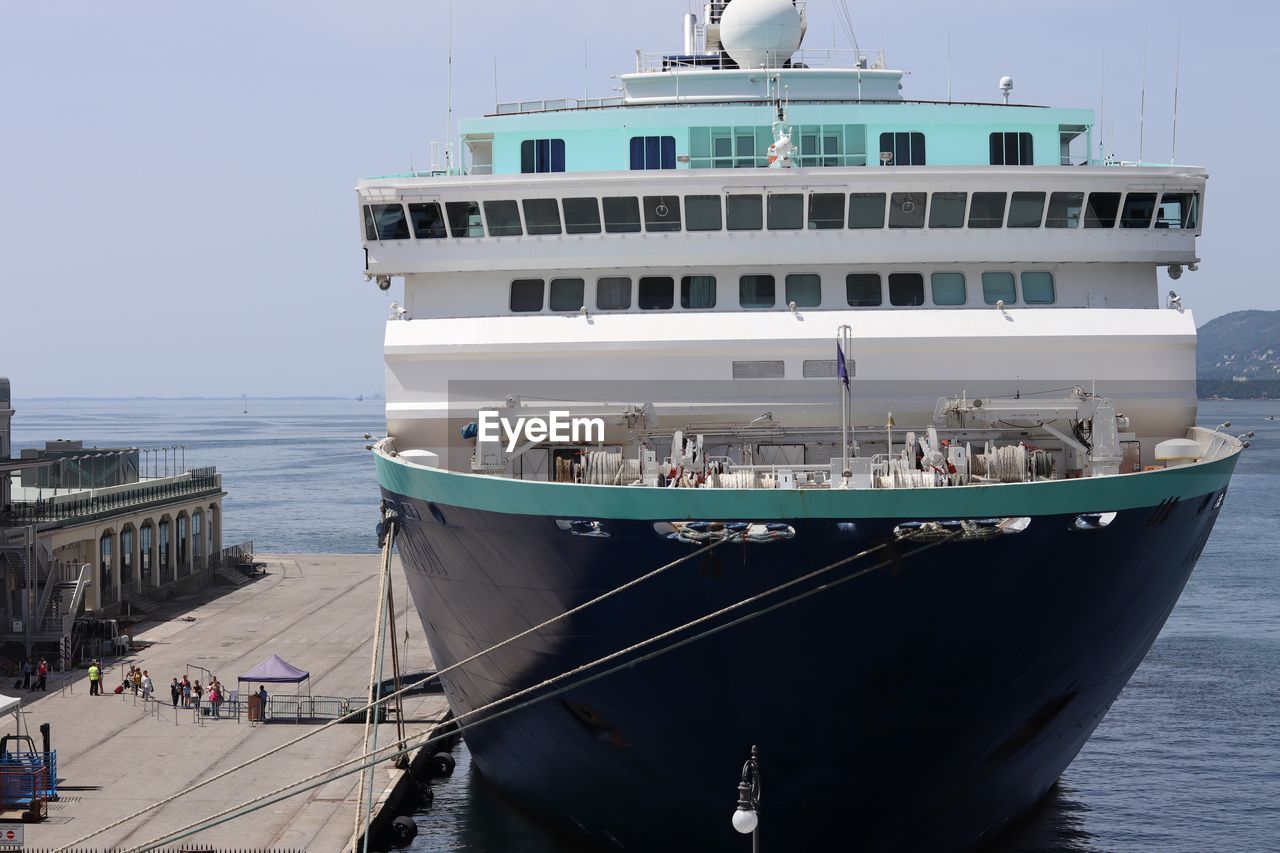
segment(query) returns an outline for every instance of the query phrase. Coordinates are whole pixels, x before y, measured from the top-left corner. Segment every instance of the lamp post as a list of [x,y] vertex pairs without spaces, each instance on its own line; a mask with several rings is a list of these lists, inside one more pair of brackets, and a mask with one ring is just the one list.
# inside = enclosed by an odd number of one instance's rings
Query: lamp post
[[744,763],[738,790],[737,808],[732,817],[732,825],[738,833],[752,835],[753,853],[759,853],[758,812],[761,795],[761,784],[757,746],[752,745],[750,758]]

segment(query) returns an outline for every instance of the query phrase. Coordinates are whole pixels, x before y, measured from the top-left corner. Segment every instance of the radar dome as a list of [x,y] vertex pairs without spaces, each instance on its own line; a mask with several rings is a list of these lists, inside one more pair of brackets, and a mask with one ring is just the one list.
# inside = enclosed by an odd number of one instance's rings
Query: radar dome
[[779,67],[785,64],[800,46],[803,36],[803,19],[792,0],[732,0],[724,10],[720,24],[720,41],[728,55],[741,68]]

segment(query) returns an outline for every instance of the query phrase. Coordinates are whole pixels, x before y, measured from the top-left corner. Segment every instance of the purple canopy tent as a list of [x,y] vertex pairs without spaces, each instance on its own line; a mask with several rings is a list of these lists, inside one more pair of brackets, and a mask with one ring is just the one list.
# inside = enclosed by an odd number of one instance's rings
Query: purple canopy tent
[[281,683],[290,683],[299,684],[307,682],[309,696],[309,672],[299,669],[276,655],[272,655],[245,674],[238,678],[238,682]]

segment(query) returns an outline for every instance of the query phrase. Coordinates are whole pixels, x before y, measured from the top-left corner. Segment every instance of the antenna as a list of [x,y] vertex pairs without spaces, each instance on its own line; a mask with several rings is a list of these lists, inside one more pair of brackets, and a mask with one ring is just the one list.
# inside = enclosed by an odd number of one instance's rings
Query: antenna
[[493,76],[494,96],[495,112],[497,112],[497,104],[499,103],[498,84],[498,60],[496,52],[493,57]]
[[1176,163],[1176,145],[1178,122],[1178,108],[1180,73],[1180,60],[1182,29],[1182,22],[1179,20],[1175,70],[1175,79],[1173,109],[1173,121],[1170,163]]
[[1102,52],[1101,63],[1100,106],[1098,121],[1099,131],[1099,155],[1104,162],[1106,158],[1106,141],[1105,137],[1106,133],[1105,114],[1105,82],[1106,78],[1105,57],[1105,47]]
[[453,136],[453,122],[452,118],[453,106],[453,0],[449,0],[448,31],[447,108],[445,159],[446,172],[451,170],[451,159]]
[[952,102],[952,71],[951,60],[952,56],[951,45],[951,31],[948,30],[947,75],[947,100],[949,104]]
[[1145,90],[1147,66],[1147,48],[1149,27],[1144,27],[1144,45],[1142,75],[1142,83],[1140,105],[1140,134],[1138,164],[1143,163],[1145,128]]

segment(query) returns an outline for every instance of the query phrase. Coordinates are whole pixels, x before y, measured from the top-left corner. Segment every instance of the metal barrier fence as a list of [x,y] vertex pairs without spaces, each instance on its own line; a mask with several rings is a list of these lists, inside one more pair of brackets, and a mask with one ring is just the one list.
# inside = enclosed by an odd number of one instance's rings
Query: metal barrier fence
[[[341,697],[269,695],[265,711],[265,722],[307,723],[334,720],[348,715],[354,710],[362,708],[368,703],[366,697],[345,698]],[[219,717],[239,719],[243,714],[247,718],[249,697],[234,693],[219,707]],[[214,714],[208,701],[201,702],[201,713],[207,717]],[[378,708],[378,722],[386,722],[386,704]],[[354,720],[363,722],[363,714]]]

